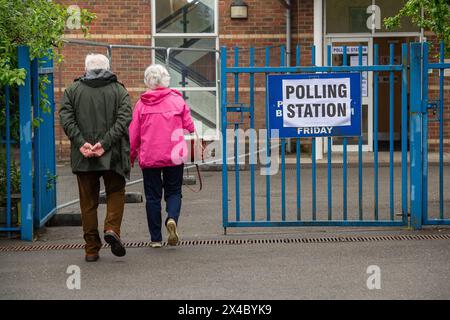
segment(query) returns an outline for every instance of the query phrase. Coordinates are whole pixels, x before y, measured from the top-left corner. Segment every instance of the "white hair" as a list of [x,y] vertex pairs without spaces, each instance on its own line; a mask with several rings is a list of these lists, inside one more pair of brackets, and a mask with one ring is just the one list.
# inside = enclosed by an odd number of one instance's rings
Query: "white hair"
[[144,82],[147,86],[150,89],[154,89],[158,87],[168,87],[170,83],[170,76],[168,71],[163,65],[157,64],[152,64],[145,70],[144,77]]
[[85,67],[86,71],[88,71],[98,69],[110,70],[110,62],[108,58],[104,55],[100,54],[89,54],[86,56],[85,63]]

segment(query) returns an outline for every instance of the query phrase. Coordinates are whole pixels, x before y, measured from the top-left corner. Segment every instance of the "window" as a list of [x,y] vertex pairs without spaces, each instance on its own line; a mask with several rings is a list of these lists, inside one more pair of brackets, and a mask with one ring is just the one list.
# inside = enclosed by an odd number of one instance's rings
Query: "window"
[[199,0],[201,1],[187,0],[155,0],[155,18],[156,24],[154,29],[155,33],[173,33],[177,34],[182,33],[215,33],[215,0]]
[[154,62],[166,65],[171,75],[171,87],[180,91],[190,107],[192,115],[196,124],[196,128],[200,135],[207,139],[217,138],[219,117],[218,106],[218,91],[217,74],[218,54],[214,51],[218,49],[217,24],[217,0],[152,0],[152,14],[153,46],[171,49],[167,58],[167,50],[154,50]]
[[[374,15],[375,33],[384,32],[389,32],[384,26],[383,22],[384,18],[395,15],[404,5],[404,0],[395,1],[389,0],[324,0],[326,16],[326,33],[372,33],[372,11]],[[397,30],[393,32],[418,32],[419,30],[412,24],[408,18],[401,19],[401,27]]]

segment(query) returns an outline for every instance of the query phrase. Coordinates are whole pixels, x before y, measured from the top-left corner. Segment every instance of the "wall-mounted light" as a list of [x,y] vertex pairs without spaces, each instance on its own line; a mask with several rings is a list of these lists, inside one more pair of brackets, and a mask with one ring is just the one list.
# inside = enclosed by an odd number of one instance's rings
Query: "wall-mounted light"
[[231,18],[234,19],[247,19],[248,17],[248,5],[242,0],[233,0],[232,4],[231,5]]

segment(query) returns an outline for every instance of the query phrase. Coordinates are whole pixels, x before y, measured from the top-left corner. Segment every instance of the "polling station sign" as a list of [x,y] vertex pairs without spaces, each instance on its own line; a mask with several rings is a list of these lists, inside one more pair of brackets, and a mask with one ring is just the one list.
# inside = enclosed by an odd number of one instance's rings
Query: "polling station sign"
[[269,117],[269,129],[279,129],[279,137],[312,137],[335,136],[361,136],[361,78],[360,73],[333,73],[331,74],[296,74],[268,75],[267,84],[268,99],[267,110]]

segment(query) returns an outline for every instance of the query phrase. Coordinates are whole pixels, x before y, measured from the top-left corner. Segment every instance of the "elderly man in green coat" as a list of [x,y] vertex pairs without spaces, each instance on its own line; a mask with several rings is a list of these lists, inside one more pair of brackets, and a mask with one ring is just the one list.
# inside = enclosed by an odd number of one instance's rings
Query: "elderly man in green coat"
[[85,241],[86,261],[97,261],[99,257],[99,251],[102,245],[98,229],[97,209],[99,204],[100,178],[103,177],[106,192],[107,206],[107,212],[104,224],[104,240],[111,245],[111,252],[117,256],[124,256],[126,252],[120,237],[120,228],[123,216],[125,196],[125,178],[129,179],[130,167],[130,148],[128,130],[132,115],[132,110],[128,92],[111,71],[108,58],[104,55],[92,54],[87,56],[85,61],[86,73],[65,90],[63,102],[60,111],[60,122],[71,143],[71,164],[73,173],[77,176],[84,237]]

